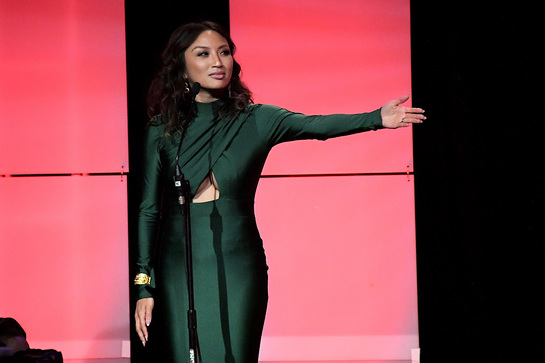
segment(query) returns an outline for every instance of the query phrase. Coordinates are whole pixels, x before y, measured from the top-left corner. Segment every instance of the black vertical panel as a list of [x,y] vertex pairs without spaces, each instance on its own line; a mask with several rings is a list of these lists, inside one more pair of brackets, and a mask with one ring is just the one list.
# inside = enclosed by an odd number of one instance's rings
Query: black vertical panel
[[422,362],[535,362],[545,360],[545,329],[543,287],[545,248],[545,214],[543,204],[545,174],[543,166],[543,91],[544,43],[540,36],[538,2],[495,2],[486,6],[467,5],[463,2],[428,2],[411,0],[413,92],[413,103],[426,109],[429,121],[414,130],[417,249],[418,261],[419,317]]
[[[145,125],[148,120],[145,101],[148,88],[159,63],[159,56],[173,30],[187,22],[203,20],[211,20],[219,23],[229,30],[229,0],[209,0],[205,1],[175,0],[148,1],[138,0],[126,0],[125,4],[126,26],[127,82],[128,115],[129,133],[129,156],[130,172],[128,176],[129,239],[131,276],[135,275],[132,270],[134,262],[133,246],[136,238],[136,225],[139,194],[139,183],[142,136]],[[157,361],[150,357],[146,357],[146,353],[134,331],[134,298],[131,293],[131,348],[132,362]]]

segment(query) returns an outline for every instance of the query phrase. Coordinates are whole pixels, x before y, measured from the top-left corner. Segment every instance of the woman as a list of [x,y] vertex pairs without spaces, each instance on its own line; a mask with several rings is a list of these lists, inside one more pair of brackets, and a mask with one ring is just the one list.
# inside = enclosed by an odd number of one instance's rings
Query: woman
[[[267,265],[254,214],[254,198],[262,167],[271,148],[281,142],[304,139],[322,139],[382,128],[405,127],[425,119],[422,109],[401,107],[407,96],[388,103],[380,109],[369,113],[354,115],[306,116],[272,106],[252,104],[250,92],[240,80],[240,67],[233,57],[235,46],[225,31],[214,22],[185,24],[174,32],[163,54],[163,66],[150,87],[149,108],[152,119],[146,132],[144,157],[143,194],[139,217],[138,274],[135,280],[138,290],[138,298],[135,315],[137,332],[143,344],[161,343],[161,350],[166,356],[162,361],[180,362],[186,360],[188,349],[186,313],[188,309],[182,237],[185,229],[172,179],[178,162],[191,187],[191,222],[195,294],[200,348],[204,362],[257,362],[267,302]],[[194,114],[189,116],[192,103],[191,89],[196,82],[200,83]],[[159,228],[162,199],[171,207],[163,225]],[[158,234],[162,236],[155,247]]]

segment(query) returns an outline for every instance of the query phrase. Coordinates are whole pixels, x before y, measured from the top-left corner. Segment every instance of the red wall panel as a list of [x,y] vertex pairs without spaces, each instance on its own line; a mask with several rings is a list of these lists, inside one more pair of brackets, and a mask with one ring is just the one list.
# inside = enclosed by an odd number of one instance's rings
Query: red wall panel
[[[418,348],[418,338],[413,181],[405,175],[262,178],[255,206],[270,268],[270,300],[260,357],[261,361],[348,360],[410,360],[412,348]],[[236,56],[243,69],[243,79],[254,92],[256,103],[272,104],[308,114],[355,113],[375,110],[387,102],[410,92],[410,40],[409,1],[315,0],[290,1],[274,0],[230,0],[231,34],[238,48]],[[269,175],[380,173],[412,171],[412,129],[382,130],[325,141],[304,141],[284,144],[274,148],[262,173]]]
[[[231,32],[238,49],[236,56],[243,68],[243,79],[254,92],[256,103],[274,104],[291,110],[308,114],[353,113],[371,111],[380,107],[388,101],[410,92],[410,35],[409,0],[372,1],[352,0],[289,1],[277,0],[254,1],[250,0],[232,0],[231,5]],[[264,174],[291,174],[389,172],[412,170],[412,156],[411,129],[405,129],[392,133],[380,133],[364,134],[341,140],[332,140],[325,142],[314,141],[281,145],[273,150],[264,169]]]
[[[333,331],[340,335],[374,334],[389,335],[401,331],[406,333],[413,332],[416,325],[414,288],[415,276],[414,224],[412,218],[404,218],[414,213],[413,184],[404,176],[375,176],[371,177],[322,177],[267,179],[261,180],[257,203],[259,215],[268,216],[259,220],[260,230],[265,235],[274,235],[274,239],[268,240],[268,259],[273,280],[291,281],[289,284],[272,283],[271,300],[279,296],[297,297],[298,303],[284,298],[272,305],[271,313],[283,318],[270,321],[266,328],[269,334],[310,335],[327,335]],[[347,192],[343,193],[333,192],[333,188]]]
[[128,171],[128,164],[124,20],[123,1],[116,0],[78,1],[0,0],[0,115],[0,156],[0,174],[109,172]]
[[[376,177],[263,179],[258,193],[257,212],[271,268],[271,301],[261,359],[403,359],[417,343],[412,184],[403,176]],[[0,128],[0,175],[23,174],[115,172],[128,169],[127,158],[123,2],[115,0],[77,1],[0,0]],[[69,177],[0,178],[0,274],[11,277],[0,293],[0,313],[18,318],[28,332],[31,346],[61,349],[66,358],[120,357],[122,342],[128,340],[128,303],[126,253],[126,189],[122,176]],[[231,0],[232,30],[246,81],[255,92],[257,102],[271,103],[306,113],[360,112],[374,109],[410,90],[408,1],[268,1]],[[381,131],[324,142],[304,142],[281,146],[273,152],[264,172],[270,174],[404,171],[412,166],[410,128],[397,131]],[[330,309],[339,306],[330,320]]]
[[[44,176],[52,174],[120,173],[128,171],[124,21],[124,6],[121,0],[72,1],[0,0],[0,137],[0,275],[6,277],[0,292],[0,316],[11,316],[18,320],[26,330],[31,348],[60,349],[65,359],[121,357],[129,337],[127,222],[126,178],[120,176]],[[11,177],[14,173],[28,176]]]
[[65,358],[121,357],[123,341],[129,338],[128,324],[127,217],[126,180],[120,176],[77,176],[73,177],[38,177],[0,178],[0,241],[1,245],[0,262],[0,275],[5,276],[0,293],[0,315],[13,317],[19,321],[28,334],[27,338],[32,348],[61,350]]
[[[259,227],[265,242],[270,282],[270,299],[260,360],[303,360],[408,359],[412,348],[418,348],[418,337],[413,183],[404,176],[362,176],[358,177],[313,177],[261,179],[256,204]],[[353,342],[359,342],[346,352],[332,351],[331,346],[337,337],[346,337],[348,341],[336,341],[341,346]],[[289,339],[295,350],[277,349],[275,342],[285,344]]]

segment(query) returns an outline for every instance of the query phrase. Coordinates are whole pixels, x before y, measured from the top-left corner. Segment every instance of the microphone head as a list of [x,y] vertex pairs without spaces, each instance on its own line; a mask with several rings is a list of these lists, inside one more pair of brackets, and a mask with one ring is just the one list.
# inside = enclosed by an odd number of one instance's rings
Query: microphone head
[[191,94],[196,95],[199,93],[201,86],[199,82],[195,82],[192,87],[191,90]]

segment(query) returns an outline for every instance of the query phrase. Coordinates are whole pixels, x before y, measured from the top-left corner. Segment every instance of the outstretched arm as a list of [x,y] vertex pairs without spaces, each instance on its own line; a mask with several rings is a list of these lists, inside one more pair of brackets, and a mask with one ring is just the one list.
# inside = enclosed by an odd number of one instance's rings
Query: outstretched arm
[[407,127],[415,123],[422,123],[426,118],[423,114],[424,110],[420,108],[405,107],[400,105],[409,99],[409,95],[406,95],[396,100],[390,101],[381,108],[381,114],[383,126],[386,128],[392,128]]

